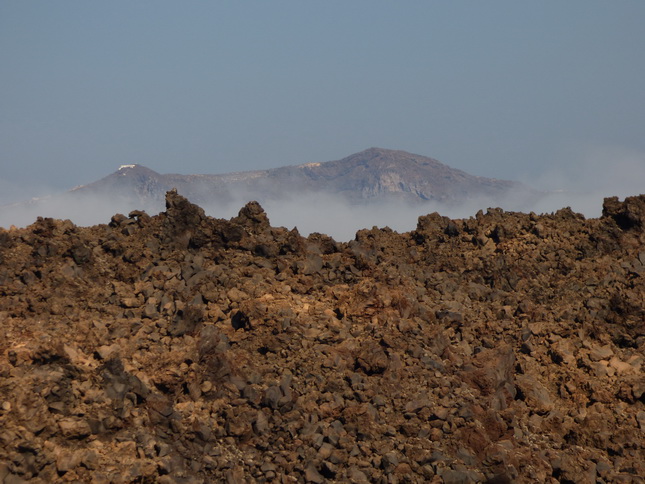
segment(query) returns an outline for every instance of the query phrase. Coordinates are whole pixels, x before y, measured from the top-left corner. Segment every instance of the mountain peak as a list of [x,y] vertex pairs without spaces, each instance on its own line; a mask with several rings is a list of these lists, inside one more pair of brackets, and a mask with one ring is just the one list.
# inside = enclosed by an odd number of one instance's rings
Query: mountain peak
[[136,175],[159,176],[159,173],[143,165],[139,164],[123,164],[119,166],[117,171],[112,174],[115,175],[125,176],[129,175]]
[[431,164],[438,166],[448,166],[441,163],[436,159],[416,154],[401,150],[395,150],[376,147],[372,147],[349,156],[339,161],[354,161],[358,160],[367,161],[375,160],[393,163],[407,162],[411,162],[424,165]]
[[371,147],[369,148],[349,156],[348,158],[356,157],[377,158],[396,158],[410,156],[415,156],[405,151],[389,149],[382,148],[376,147]]

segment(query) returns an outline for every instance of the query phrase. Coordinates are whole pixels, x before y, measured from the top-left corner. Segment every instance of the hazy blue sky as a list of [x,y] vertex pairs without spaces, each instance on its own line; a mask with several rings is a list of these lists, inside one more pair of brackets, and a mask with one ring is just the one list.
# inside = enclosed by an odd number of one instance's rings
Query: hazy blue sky
[[93,181],[116,170],[120,164],[140,163],[162,173],[216,173],[337,159],[372,146],[399,149],[425,155],[477,175],[526,180],[541,184],[560,183],[560,177],[601,185],[607,176],[620,186],[622,165],[640,170],[636,179],[645,188],[645,124],[645,0],[440,1],[212,1],[121,0],[99,1],[3,0],[0,6],[0,201],[32,195],[47,187],[62,189]]

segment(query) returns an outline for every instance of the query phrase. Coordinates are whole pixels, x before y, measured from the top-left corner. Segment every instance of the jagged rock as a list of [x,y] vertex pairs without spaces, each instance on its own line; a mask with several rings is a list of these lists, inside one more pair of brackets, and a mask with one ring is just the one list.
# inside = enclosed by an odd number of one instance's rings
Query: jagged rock
[[554,409],[554,404],[548,390],[538,381],[536,379],[526,375],[516,375],[516,382],[521,394],[520,399],[524,400],[531,411],[541,414],[545,414]]
[[361,345],[361,350],[356,359],[356,366],[362,370],[368,375],[379,374],[383,373],[388,367],[389,363],[388,357],[383,348],[375,342],[369,341]]
[[645,195],[641,195],[637,197],[628,197],[621,203],[617,197],[612,197],[604,199],[603,208],[603,216],[612,218],[622,230],[637,229],[642,229],[645,224]]
[[598,347],[599,346],[593,347],[590,351],[589,356],[592,361],[609,360],[613,355],[613,351],[609,345],[604,345],[606,346]]
[[0,232],[0,479],[5,481],[154,482],[412,482],[635,481],[644,474],[642,441],[633,438],[645,427],[644,333],[645,247],[642,197],[606,200],[603,218],[588,220],[566,208],[550,215],[508,213],[494,208],[466,220],[451,220],[434,213],[421,218],[415,231],[399,234],[387,228],[360,230],[352,243],[340,243],[320,233],[303,238],[297,231],[271,227],[266,213],[253,201],[230,221],[206,217],[203,210],[175,192],[169,192],[166,212],[151,217],[142,212],[114,216],[108,226],[76,227],[69,222],[41,218],[28,228]]
[[232,219],[233,222],[248,228],[252,231],[257,233],[270,228],[269,220],[264,210],[257,201],[251,201],[244,206],[239,212],[238,216]]
[[200,240],[204,237],[199,227],[206,217],[204,210],[200,207],[191,203],[185,198],[178,194],[175,189],[166,193],[166,217],[165,221],[166,229],[166,242],[180,248],[187,248],[190,244],[191,240]]
[[58,421],[58,425],[61,432],[64,437],[69,438],[80,438],[88,436],[91,432],[90,425],[85,421],[80,419],[74,418],[66,418]]
[[516,395],[516,391],[514,383],[514,372],[515,356],[511,346],[500,346],[502,347],[482,351],[476,355],[472,360],[473,369],[468,368],[463,378],[477,389],[483,397],[489,397],[493,408],[497,410],[501,410],[505,409]]

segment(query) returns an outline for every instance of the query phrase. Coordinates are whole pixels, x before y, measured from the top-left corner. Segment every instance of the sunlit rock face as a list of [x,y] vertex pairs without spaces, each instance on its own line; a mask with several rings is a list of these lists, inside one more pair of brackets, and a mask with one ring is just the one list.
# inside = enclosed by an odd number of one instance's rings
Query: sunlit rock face
[[141,210],[111,216],[107,224],[81,228],[68,221],[41,218],[24,229],[0,230],[0,475],[7,482],[275,482],[617,482],[636,482],[644,474],[642,433],[645,428],[645,308],[645,196],[605,199],[603,217],[589,220],[567,208],[544,216],[491,210],[463,220],[432,213],[419,218],[416,229],[401,234],[386,228],[360,230],[351,242],[339,242],[319,232],[303,238],[298,231],[273,226],[260,203],[250,201],[230,220],[208,217],[200,206],[172,190],[164,196],[165,211],[152,216]]

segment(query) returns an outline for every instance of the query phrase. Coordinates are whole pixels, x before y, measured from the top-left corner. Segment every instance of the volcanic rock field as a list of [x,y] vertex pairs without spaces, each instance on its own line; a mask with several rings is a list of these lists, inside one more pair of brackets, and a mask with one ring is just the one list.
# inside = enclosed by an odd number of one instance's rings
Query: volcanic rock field
[[602,218],[588,220],[566,208],[544,216],[491,209],[468,219],[452,220],[435,213],[421,217],[415,230],[399,234],[387,228],[360,230],[348,244],[317,233],[304,238],[295,230],[272,227],[261,205],[251,201],[231,221],[206,217],[202,209],[173,191],[166,194],[166,211],[154,216],[138,211],[113,217],[109,224],[81,228],[68,221],[40,218],[27,228],[0,230],[0,482],[189,483],[305,482],[448,483],[643,483],[645,462],[645,196],[605,199]]

